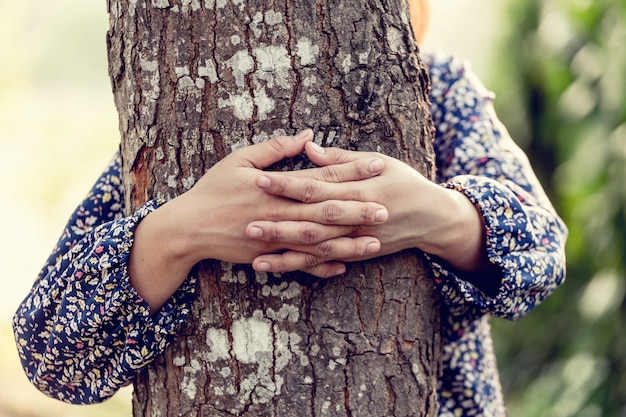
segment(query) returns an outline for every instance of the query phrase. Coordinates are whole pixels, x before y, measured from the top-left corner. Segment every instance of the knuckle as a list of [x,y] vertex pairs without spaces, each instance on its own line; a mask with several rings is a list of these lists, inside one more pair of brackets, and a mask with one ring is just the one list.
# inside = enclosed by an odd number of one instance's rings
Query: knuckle
[[318,230],[311,224],[304,224],[300,233],[300,242],[306,244],[310,244],[317,243],[320,235]]
[[329,202],[324,204],[322,210],[322,214],[324,221],[331,223],[337,222],[340,218],[343,212],[343,208],[338,204],[334,202]]
[[365,160],[359,160],[353,164],[352,165],[352,174],[354,179],[356,180],[368,178],[370,176],[368,166],[368,162]]
[[349,158],[349,153],[342,149],[335,147],[330,147],[325,149],[327,154],[334,162],[339,164],[347,162]]
[[365,201],[363,190],[359,189],[361,188],[354,187],[347,191],[347,198],[348,200],[357,201]]
[[333,245],[331,241],[328,240],[321,243],[317,246],[317,255],[323,258],[332,258],[333,254]]
[[369,204],[366,204],[361,207],[360,216],[360,221],[364,223],[370,223],[375,222],[376,215],[376,211],[377,211],[375,207]]
[[356,258],[363,256],[367,254],[367,244],[363,243],[359,244],[354,244],[353,249],[353,254],[352,256]]
[[335,166],[326,166],[321,168],[320,175],[324,182],[335,183],[341,182],[340,177],[340,175],[337,167]]
[[330,267],[329,267],[325,264],[318,264],[313,267],[309,268],[303,271],[320,278],[328,278],[332,276],[332,272]]
[[280,221],[286,218],[286,214],[284,209],[277,206],[273,206],[268,208],[266,214],[266,218],[271,221]]
[[306,253],[303,260],[304,268],[306,270],[310,270],[312,269],[319,264],[319,260],[318,259],[315,255]]
[[270,227],[268,231],[267,235],[268,233],[267,241],[271,243],[274,243],[282,241],[282,235],[279,230],[273,227]]
[[271,139],[267,142],[274,150],[281,153],[285,151],[285,146],[284,142],[287,138],[283,136],[278,136]]
[[277,262],[276,265],[276,272],[286,272],[290,271],[289,265],[283,260],[281,258],[281,261]]
[[300,201],[304,203],[309,203],[317,201],[320,191],[319,186],[315,182],[311,181],[306,181],[302,189]]

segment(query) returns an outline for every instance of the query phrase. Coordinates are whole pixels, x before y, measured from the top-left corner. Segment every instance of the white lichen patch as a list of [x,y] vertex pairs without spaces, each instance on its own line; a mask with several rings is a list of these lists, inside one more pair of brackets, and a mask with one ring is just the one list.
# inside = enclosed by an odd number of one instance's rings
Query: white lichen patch
[[283,281],[278,285],[274,285],[270,286],[266,285],[262,288],[262,295],[265,297],[273,296],[274,297],[279,297],[283,300],[290,299],[300,296],[302,289],[301,285],[294,281],[289,282]]
[[257,315],[256,317],[244,318],[234,321],[231,328],[233,343],[233,353],[237,360],[243,363],[259,363],[260,357],[264,354],[271,354],[273,349],[273,338],[271,332],[270,322]]
[[257,116],[259,120],[267,120],[268,114],[275,110],[275,100],[268,96],[264,88],[259,89],[254,91],[254,102],[256,106],[257,110]]
[[293,360],[294,356],[298,358],[300,366],[308,366],[310,363],[308,358],[299,346],[303,339],[296,333],[280,330],[278,325],[274,326],[276,336],[275,345],[275,368],[276,372],[280,372]]
[[239,7],[240,11],[243,11],[245,7],[245,0],[232,0],[234,5]]
[[192,188],[195,183],[195,178],[192,176],[190,176],[186,178],[183,178],[182,183],[185,190],[188,190]]
[[271,25],[275,25],[279,24],[283,21],[283,17],[282,13],[273,11],[274,10],[267,10],[264,15],[264,19],[266,24]]
[[182,392],[187,395],[190,400],[194,400],[197,394],[197,388],[198,384],[196,379],[196,375],[201,369],[200,363],[196,360],[192,358],[190,365],[183,368],[183,379],[180,386]]
[[352,65],[352,60],[351,55],[346,55],[342,62],[341,66],[342,68],[342,72],[345,74],[349,73],[351,69]]
[[175,357],[173,360],[173,365],[179,367],[181,367],[185,365],[186,361],[185,357],[181,356],[179,357]]
[[130,16],[134,16],[136,11],[136,8],[137,0],[129,0],[129,14]]
[[299,318],[299,310],[296,306],[288,304],[283,304],[278,311],[268,308],[266,312],[268,318],[272,320],[284,321],[286,320],[294,323],[298,322]]
[[177,78],[181,78],[181,77],[190,75],[190,73],[188,65],[183,65],[185,66],[178,66],[174,68]]
[[167,8],[171,7],[169,0],[152,0],[152,6],[156,8]]
[[228,60],[225,63],[227,67],[231,68],[234,79],[235,77],[236,85],[239,87],[245,87],[245,76],[251,72],[254,68],[254,62],[252,57],[248,54],[247,50],[242,49],[237,52]]
[[341,356],[342,352],[341,348],[336,346],[334,347],[333,347],[331,351],[334,356],[337,357]]
[[214,10],[215,8],[215,0],[205,0],[204,3],[205,9],[210,10]]
[[224,360],[230,358],[230,351],[228,335],[225,329],[208,328],[205,341],[209,349],[205,359],[209,362],[215,362],[219,360]]
[[291,61],[285,46],[281,45],[267,45],[269,46],[259,47],[254,49],[253,54],[256,60],[258,69],[255,74],[256,79],[265,81],[268,88],[273,88],[275,85],[284,88],[290,88],[289,77],[291,69]]
[[401,52],[404,48],[402,34],[399,30],[393,27],[389,27],[387,33],[387,42],[391,51],[396,53]]
[[316,96],[311,95],[307,95],[306,101],[310,104],[315,105],[318,103],[318,100]]
[[201,77],[208,78],[210,83],[215,83],[219,80],[216,69],[215,63],[211,60],[205,60],[204,65],[198,65],[198,75]]
[[195,81],[189,76],[184,76],[178,79],[177,87],[178,93],[182,94],[193,93],[197,88]]
[[255,279],[258,284],[265,285],[268,281],[268,277],[267,273],[263,272],[257,272],[255,275]]
[[240,44],[241,42],[241,38],[240,36],[235,34],[236,35],[232,35],[230,39],[231,43],[231,44],[235,46]]
[[219,98],[218,103],[218,107],[221,109],[230,107],[233,111],[234,116],[240,120],[245,121],[250,121],[252,118],[254,110],[254,101],[250,94],[246,92],[240,94],[232,94],[226,99]]
[[259,25],[263,20],[263,14],[259,12],[257,12],[253,17],[251,23],[250,21],[249,26],[253,33],[256,38],[260,37],[262,33],[261,28],[260,30]]
[[248,281],[244,271],[240,270],[236,273],[233,272],[233,264],[226,262],[221,262],[222,269],[223,273],[219,280],[229,283],[237,283],[244,284]]
[[185,12],[187,11],[190,6],[192,10],[192,11],[196,11],[200,9],[201,7],[199,0],[182,0],[182,11]]
[[158,70],[158,60],[150,60],[140,55],[140,67],[144,73],[143,78],[148,82],[148,86],[145,86],[142,91],[142,96],[150,100],[157,100],[160,92],[160,85],[159,87],[160,78]]
[[303,83],[304,86],[309,87],[314,85],[317,84],[317,78],[315,75],[311,75],[304,78]]
[[405,11],[403,10],[400,15],[401,19],[401,20],[403,23],[404,24],[409,24],[409,19]]
[[317,45],[313,45],[310,39],[305,37],[301,37],[296,44],[296,54],[300,59],[302,66],[305,66],[315,64],[319,55],[319,48]]

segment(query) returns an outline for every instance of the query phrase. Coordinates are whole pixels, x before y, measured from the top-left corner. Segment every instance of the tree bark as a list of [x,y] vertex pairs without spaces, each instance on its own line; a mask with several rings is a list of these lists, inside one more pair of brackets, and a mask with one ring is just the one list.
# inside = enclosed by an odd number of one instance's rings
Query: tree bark
[[[381,152],[407,162],[429,178],[433,179],[432,124],[428,111],[428,76],[418,56],[404,0],[202,0],[107,0],[111,23],[108,35],[110,74],[120,121],[126,206],[130,213],[151,198],[172,198],[188,190],[211,166],[237,148],[310,127],[316,132],[316,143],[357,150]],[[199,276],[197,295],[186,327],[164,354],[139,375],[135,385],[134,416],[433,416],[437,414],[436,383],[440,350],[438,304],[428,272],[418,251],[407,252],[350,265],[344,277],[320,281],[300,272],[279,275],[256,273],[248,266],[205,260],[192,271]],[[303,155],[274,168],[299,169],[310,165]]]

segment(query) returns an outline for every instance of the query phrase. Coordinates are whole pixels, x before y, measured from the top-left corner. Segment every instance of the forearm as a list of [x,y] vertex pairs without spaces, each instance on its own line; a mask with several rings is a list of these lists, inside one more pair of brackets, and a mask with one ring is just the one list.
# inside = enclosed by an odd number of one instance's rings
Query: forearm
[[195,257],[190,248],[188,236],[185,234],[186,226],[181,222],[176,214],[176,201],[172,200],[151,213],[139,223],[136,229],[128,263],[129,279],[130,284],[147,303],[152,314],[159,310],[168,299],[175,293],[185,280],[194,264],[201,260]]
[[[136,223],[155,207],[149,203],[132,216],[104,224],[84,234],[55,264],[46,266],[30,293],[18,308],[13,323],[18,350],[26,373],[36,387],[50,396],[69,402],[97,402],[110,395],[135,375],[137,369],[149,362],[165,348],[164,340],[175,334],[186,316],[193,291],[193,281],[187,284],[152,318],[147,305],[129,284],[127,270],[130,240]],[[107,351],[106,355],[98,354]]]
[[476,273],[488,269],[490,265],[487,255],[485,240],[485,228],[484,221],[477,207],[466,197],[461,193],[441,187],[441,189],[446,195],[444,202],[439,206],[438,222],[428,235],[428,241],[418,244],[422,250],[438,257],[460,271],[472,273]]

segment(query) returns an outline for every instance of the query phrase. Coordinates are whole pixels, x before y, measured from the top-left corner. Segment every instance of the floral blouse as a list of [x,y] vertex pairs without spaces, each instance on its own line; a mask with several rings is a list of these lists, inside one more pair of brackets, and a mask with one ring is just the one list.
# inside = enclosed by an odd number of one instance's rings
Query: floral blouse
[[[436,257],[429,257],[436,286],[444,301],[442,322],[443,350],[443,371],[438,387],[440,416],[504,416],[505,412],[489,327],[489,316],[519,319],[554,291],[563,280],[565,271],[564,246],[567,232],[538,183],[526,157],[514,143],[496,117],[492,105],[493,97],[463,62],[448,56],[425,56],[432,80],[431,110],[436,128],[435,147],[440,184],[464,193],[479,209],[484,219],[488,257],[499,273],[487,284],[475,284],[476,280],[458,273]],[[70,403],[95,403],[110,397],[167,347],[188,315],[195,290],[195,280],[190,277],[160,310],[152,316],[146,303],[129,284],[127,263],[136,225],[148,214],[158,208],[158,202],[151,201],[125,218],[120,171],[120,156],[117,154],[71,217],[60,239],[29,293],[16,312],[13,324],[19,354],[27,376],[38,389],[50,396]]]

